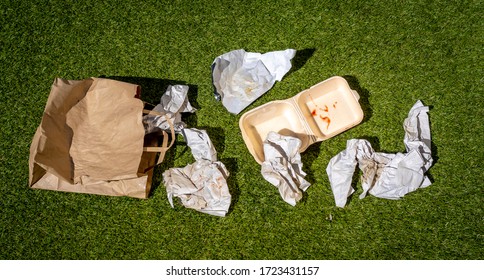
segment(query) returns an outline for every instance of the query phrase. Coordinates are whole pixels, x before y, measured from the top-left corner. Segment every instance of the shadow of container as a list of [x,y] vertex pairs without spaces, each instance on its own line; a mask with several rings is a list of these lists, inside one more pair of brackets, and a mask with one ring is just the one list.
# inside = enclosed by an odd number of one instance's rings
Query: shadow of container
[[372,116],[372,112],[371,105],[369,101],[370,92],[364,88],[360,86],[360,85],[357,78],[353,76],[349,75],[346,75],[342,77],[347,81],[349,85],[352,89],[357,91],[360,96],[359,103],[363,111],[364,115],[362,122],[363,123],[369,120]]

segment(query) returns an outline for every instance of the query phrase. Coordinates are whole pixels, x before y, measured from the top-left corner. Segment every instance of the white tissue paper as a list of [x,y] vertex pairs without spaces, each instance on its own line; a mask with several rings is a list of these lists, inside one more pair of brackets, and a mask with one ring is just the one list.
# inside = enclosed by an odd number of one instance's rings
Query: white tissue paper
[[296,50],[292,49],[270,52],[264,54],[248,52],[242,49],[229,52],[218,57],[214,61],[212,65],[212,76],[215,89],[215,94],[218,99],[222,101],[223,106],[231,113],[237,114],[270,89],[274,85],[276,81],[281,81],[283,77],[291,68],[291,59],[295,56]]
[[297,138],[289,136],[282,136],[275,132],[270,132],[264,142],[264,147],[265,160],[262,164],[261,173],[266,180],[278,188],[280,194],[284,201],[293,206],[302,198],[302,191],[306,191],[310,184],[303,178],[307,175],[302,170],[302,163],[299,151],[301,144],[301,140]]
[[[188,93],[189,87],[185,85],[176,85],[172,86],[170,85],[162,97],[159,104],[152,110],[164,114],[169,118],[174,125],[175,132],[179,133],[186,126],[181,120],[181,113],[189,112],[192,113],[196,111],[189,102],[188,97]],[[142,117],[146,135],[156,130],[170,130],[170,126],[164,117],[150,115],[146,115]]]
[[228,189],[227,180],[229,173],[223,163],[217,160],[216,152],[210,139],[205,131],[192,128],[184,128],[182,133],[186,140],[196,161],[183,168],[171,168],[163,173],[163,180],[166,187],[168,199],[173,208],[173,197],[178,197],[185,207],[194,209],[201,212],[217,216],[225,216],[230,206],[231,200],[231,196]]
[[428,113],[429,109],[419,99],[411,109],[403,125],[405,132],[404,142],[406,147],[406,153],[391,154],[375,152],[367,140],[356,139],[348,140],[346,149],[331,159],[326,169],[337,206],[344,207],[349,196],[355,191],[351,186],[351,182],[357,163],[362,173],[362,192],[360,199],[364,198],[368,193],[377,197],[389,199],[398,199],[410,192],[429,186],[431,182],[425,174],[432,164],[431,149],[431,140]]
[[206,131],[193,128],[189,129],[182,129],[183,135],[189,147],[190,147],[192,154],[196,161],[203,159],[208,160],[213,162],[217,161],[217,153]]

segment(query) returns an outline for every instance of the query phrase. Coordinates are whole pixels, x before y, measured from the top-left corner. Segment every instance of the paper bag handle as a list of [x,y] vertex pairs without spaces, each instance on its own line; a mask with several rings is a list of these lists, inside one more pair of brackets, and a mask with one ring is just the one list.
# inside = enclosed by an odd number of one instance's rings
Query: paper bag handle
[[[151,115],[160,116],[164,117],[167,122],[170,126],[171,140],[170,144],[168,146],[168,134],[167,132],[163,130],[162,133],[163,137],[162,144],[160,147],[143,147],[143,151],[148,152],[153,152],[160,153],[158,159],[158,160],[155,165],[155,166],[161,163],[164,159],[166,153],[168,149],[170,149],[173,145],[175,141],[175,135],[174,126],[170,119],[166,117],[166,114],[151,110],[143,109],[143,113]],[[152,168],[153,167],[148,167],[146,171]]]

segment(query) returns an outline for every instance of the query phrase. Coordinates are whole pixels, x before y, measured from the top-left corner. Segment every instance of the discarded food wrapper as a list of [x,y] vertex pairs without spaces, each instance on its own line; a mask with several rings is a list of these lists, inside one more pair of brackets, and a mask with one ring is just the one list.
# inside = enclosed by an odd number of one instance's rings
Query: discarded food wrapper
[[302,191],[306,191],[310,184],[303,178],[307,175],[302,170],[302,163],[299,151],[301,141],[297,138],[289,136],[283,136],[274,132],[270,132],[264,144],[265,161],[261,164],[261,173],[266,180],[278,188],[280,194],[284,201],[293,206],[302,198]]
[[220,162],[212,162],[208,160],[199,160],[194,163],[190,164],[183,168],[171,168],[163,173],[164,183],[166,186],[168,198],[171,206],[174,207],[173,202],[173,197],[178,197],[184,206],[205,213],[218,216],[225,216],[230,206],[231,197],[226,183],[226,179],[229,174],[224,165]]
[[159,104],[154,107],[153,111],[159,112],[162,116],[147,115],[143,117],[143,122],[146,134],[150,133],[157,130],[169,130],[170,128],[167,118],[174,124],[175,132],[179,133],[186,126],[181,120],[181,113],[189,112],[192,113],[196,111],[191,105],[188,99],[188,93],[189,87],[185,85],[170,85],[162,96]]
[[205,213],[218,216],[225,216],[230,206],[231,198],[226,180],[229,175],[228,171],[222,162],[217,161],[216,152],[205,130],[200,130],[193,128],[184,128],[182,133],[196,160],[194,164],[190,164],[183,168],[171,168],[163,173],[163,180],[166,187],[168,199],[173,208],[173,197],[178,197],[184,206]]
[[215,88],[215,96],[220,100],[229,112],[237,114],[270,89],[274,85],[276,81],[281,81],[284,75],[290,70],[291,66],[290,60],[295,56],[296,51],[293,49],[288,49],[281,51],[275,51],[263,54],[250,52],[240,49],[231,51],[216,58],[212,65],[212,74],[213,84]]
[[429,186],[431,182],[425,173],[431,166],[433,161],[431,155],[431,140],[428,113],[429,108],[419,100],[413,106],[404,122],[405,135],[404,140],[407,153],[400,153],[392,154],[375,152],[367,140],[356,139],[348,140],[346,149],[331,159],[327,167],[327,171],[337,206],[344,207],[349,196],[355,191],[351,186],[352,179],[357,163],[362,173],[362,186],[363,192],[359,199],[366,197],[367,192],[377,197],[391,199],[398,199],[410,192]]
[[358,102],[359,96],[357,92],[351,89],[344,78],[336,76],[315,85],[308,89],[301,92],[289,99],[270,102],[244,113],[240,119],[239,124],[244,141],[249,151],[260,165],[265,159],[263,144],[268,135],[272,131],[285,136],[292,136],[302,141],[298,152],[304,152],[310,144],[328,139],[353,127],[360,123],[363,118],[363,112]]
[[192,154],[196,161],[204,159],[204,160],[208,160],[213,162],[217,161],[217,153],[206,131],[192,128],[193,129],[185,129],[182,131],[184,137],[187,142],[187,145],[190,147]]

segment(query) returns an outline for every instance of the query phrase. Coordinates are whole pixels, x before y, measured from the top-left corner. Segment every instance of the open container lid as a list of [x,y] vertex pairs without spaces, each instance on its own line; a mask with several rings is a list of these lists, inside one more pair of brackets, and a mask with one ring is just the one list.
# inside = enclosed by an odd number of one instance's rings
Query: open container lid
[[250,152],[258,163],[262,163],[264,159],[263,143],[269,132],[273,131],[282,135],[296,137],[301,140],[300,152],[305,151],[309,145],[328,139],[360,123],[363,118],[363,112],[358,102],[359,97],[357,92],[351,89],[344,78],[336,76],[315,85],[291,98],[284,100],[270,102],[249,111],[241,116],[239,123],[243,138]]

